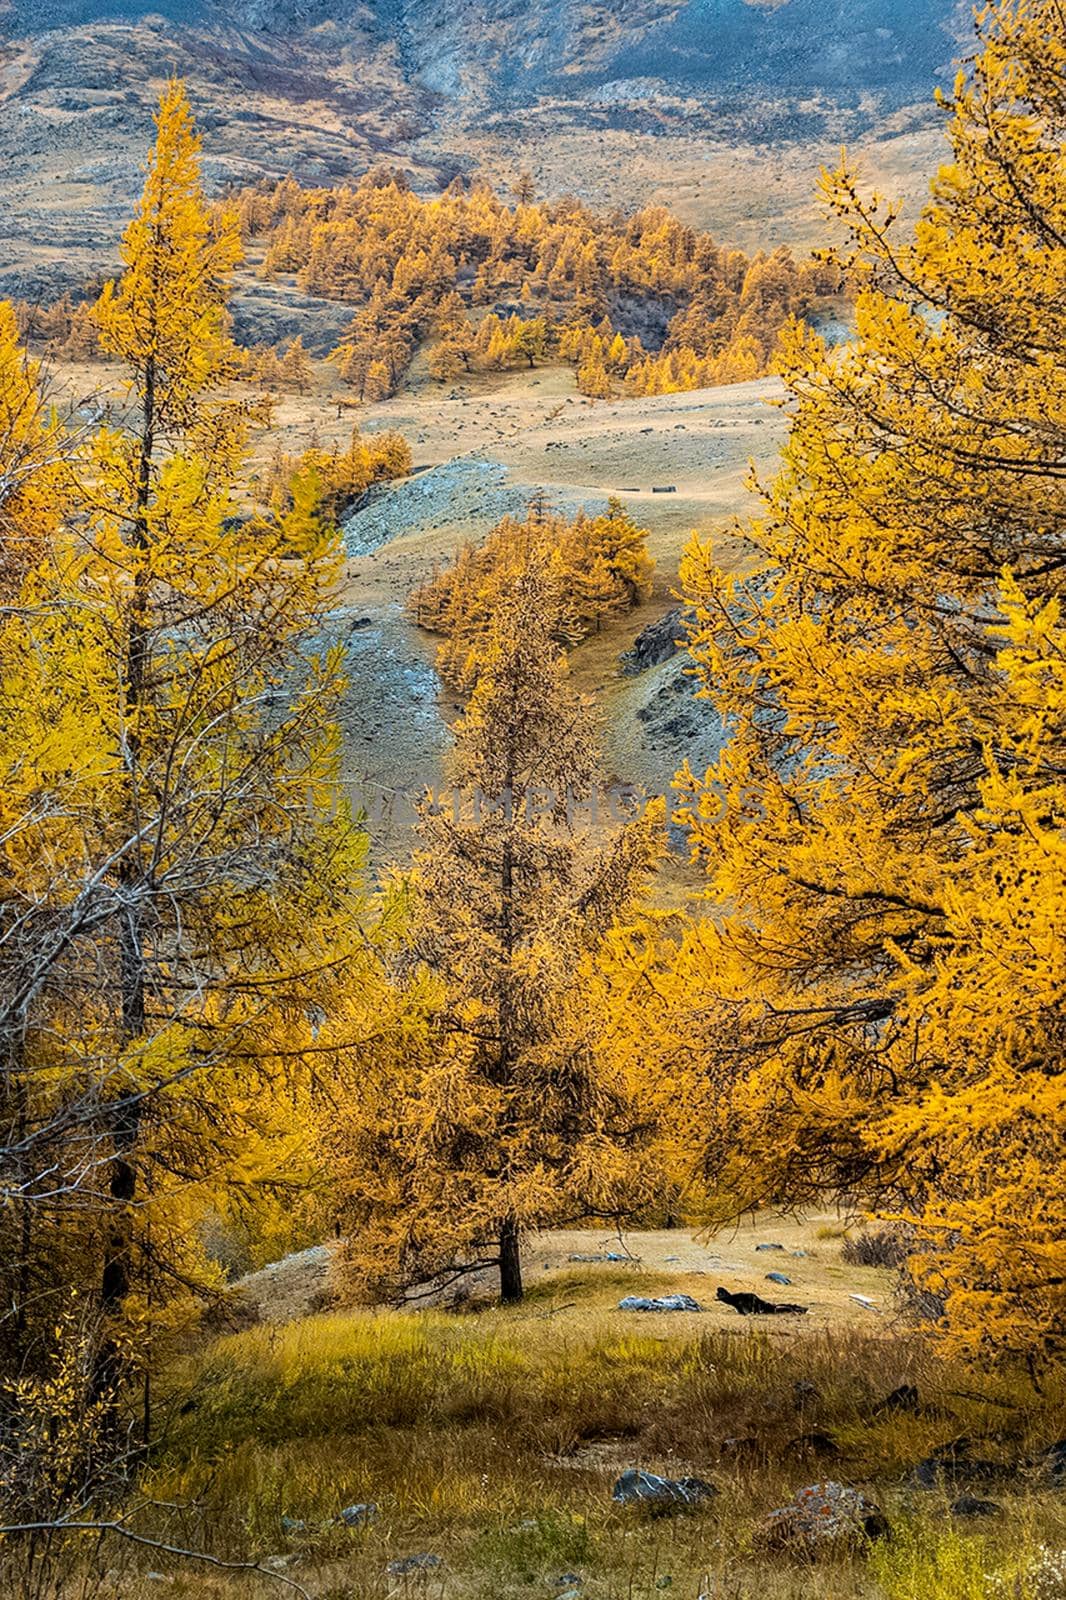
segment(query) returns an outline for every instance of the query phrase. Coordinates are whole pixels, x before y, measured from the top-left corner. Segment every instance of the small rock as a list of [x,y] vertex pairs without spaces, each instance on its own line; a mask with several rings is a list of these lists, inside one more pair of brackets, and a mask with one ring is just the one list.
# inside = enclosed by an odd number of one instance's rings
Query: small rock
[[849,1298],[875,1314],[880,1314],[879,1309],[871,1299],[863,1295],[855,1293],[850,1293]]
[[441,1557],[433,1553],[419,1553],[390,1561],[387,1565],[386,1572],[394,1576],[406,1576],[417,1572],[433,1570],[441,1565]]
[[840,1454],[840,1448],[832,1437],[824,1432],[814,1431],[797,1437],[791,1440],[786,1447],[786,1452],[794,1454],[810,1454],[824,1456],[835,1456]]
[[580,1575],[572,1573],[567,1573],[561,1575],[554,1580],[555,1587],[564,1589],[577,1590],[583,1587],[583,1579]]
[[665,1478],[641,1469],[627,1469],[616,1482],[612,1490],[612,1499],[619,1504],[644,1506],[654,1513],[662,1514],[689,1505],[697,1504],[716,1495],[718,1491],[714,1485],[700,1478],[688,1477],[677,1479]]
[[299,1534],[304,1532],[308,1529],[306,1522],[300,1519],[293,1518],[287,1515],[283,1515],[280,1519],[280,1526],[282,1531],[287,1534]]
[[770,1281],[783,1286],[791,1286],[792,1281],[786,1274],[778,1272],[768,1272],[765,1276],[766,1281]]
[[798,1410],[815,1403],[821,1399],[820,1392],[815,1384],[809,1380],[796,1380],[793,1385],[793,1392],[794,1404]]
[[776,1242],[764,1242],[755,1246],[757,1252],[784,1251],[785,1247],[781,1244]]
[[881,1537],[889,1532],[889,1524],[881,1509],[854,1488],[831,1481],[806,1486],[798,1491],[789,1504],[770,1513],[761,1530],[764,1542],[774,1548],[800,1546],[810,1553],[859,1540]]
[[339,1514],[338,1520],[348,1527],[355,1528],[364,1526],[375,1520],[378,1509],[376,1503],[361,1503],[351,1505],[342,1509]]
[[618,1309],[624,1311],[651,1312],[702,1312],[702,1306],[692,1297],[682,1294],[676,1294],[658,1298],[651,1298],[639,1296],[626,1296],[619,1302]]
[[919,1394],[916,1385],[907,1383],[898,1386],[873,1407],[873,1415],[898,1412],[917,1412],[920,1408]]
[[999,1516],[1003,1514],[1003,1508],[999,1503],[963,1493],[951,1504],[951,1511],[954,1516],[962,1517]]

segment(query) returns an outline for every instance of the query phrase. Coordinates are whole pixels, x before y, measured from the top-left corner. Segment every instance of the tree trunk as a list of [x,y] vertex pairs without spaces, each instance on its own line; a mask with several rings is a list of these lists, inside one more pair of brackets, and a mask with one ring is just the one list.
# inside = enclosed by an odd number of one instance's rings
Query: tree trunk
[[500,1228],[500,1248],[499,1261],[501,1301],[506,1304],[519,1303],[523,1297],[523,1288],[519,1247],[519,1236],[517,1224],[513,1216],[504,1220]]
[[[96,1398],[113,1397],[122,1376],[122,1356],[113,1328],[132,1285],[132,1260],[137,1174],[135,1161],[141,1126],[141,1103],[131,1083],[120,1094],[111,1128],[112,1148],[107,1185],[111,1209],[100,1277],[100,1307],[104,1322],[104,1332],[93,1372],[92,1390]],[[143,1035],[146,1025],[146,992],[143,918],[138,896],[141,873],[139,846],[123,857],[117,879],[130,898],[118,929],[121,1042],[127,1047]],[[131,789],[130,826],[134,828],[137,814],[135,798],[140,752],[138,713],[144,700],[149,642],[148,617],[148,576],[143,564],[138,566],[134,581],[126,667],[126,753]],[[139,453],[132,546],[140,553],[147,552],[149,540],[147,517],[151,487],[151,468],[155,437],[155,370],[153,362],[146,371],[143,426]]]

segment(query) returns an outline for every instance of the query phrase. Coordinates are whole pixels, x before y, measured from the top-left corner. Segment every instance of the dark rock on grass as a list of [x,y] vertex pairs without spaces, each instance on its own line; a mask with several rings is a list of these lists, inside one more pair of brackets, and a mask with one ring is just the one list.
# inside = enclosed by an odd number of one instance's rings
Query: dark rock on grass
[[720,1286],[716,1291],[716,1297],[718,1301],[728,1305],[742,1315],[798,1315],[807,1313],[808,1307],[787,1303],[773,1303],[763,1300],[758,1296],[747,1292],[733,1293]]
[[919,1393],[915,1385],[907,1383],[899,1386],[873,1406],[873,1415],[880,1415],[898,1412],[916,1412],[920,1410]]
[[702,1312],[702,1306],[690,1296],[681,1293],[658,1298],[653,1298],[638,1296],[627,1296],[619,1302],[618,1310],[644,1312]]
[[1004,1508],[997,1502],[966,1494],[962,1494],[951,1504],[951,1511],[954,1516],[965,1518],[974,1517],[1003,1516]]
[[798,1491],[788,1504],[771,1512],[761,1528],[762,1543],[777,1549],[797,1548],[811,1555],[883,1536],[890,1532],[888,1521],[881,1509],[852,1487],[832,1481],[807,1485]]
[[794,1380],[793,1389],[793,1398],[796,1409],[802,1410],[821,1401],[821,1394],[816,1384],[809,1380]]
[[899,1386],[883,1398],[867,1408],[865,1414],[871,1418],[876,1418],[902,1414],[944,1419],[952,1417],[953,1413],[942,1406],[921,1401],[917,1387],[912,1384],[906,1383]]
[[785,1247],[781,1243],[775,1242],[763,1242],[755,1246],[757,1252],[784,1251]]
[[714,1485],[698,1477],[666,1478],[641,1469],[627,1469],[614,1484],[610,1497],[618,1504],[644,1508],[654,1515],[661,1515],[696,1505],[714,1497],[718,1491]]
[[764,1275],[766,1280],[782,1286],[791,1286],[792,1281],[786,1274],[778,1272],[770,1272]]
[[798,1455],[808,1454],[826,1457],[840,1455],[840,1447],[830,1435],[820,1431],[815,1431],[795,1437],[785,1447],[786,1453]]
[[636,675],[671,658],[680,648],[678,641],[683,633],[683,611],[678,607],[671,610],[658,620],[650,624],[638,635],[629,652],[622,656],[623,669],[627,675]]
[[930,1455],[916,1464],[909,1481],[912,1487],[931,1488],[970,1482],[1001,1482],[1013,1479],[1016,1468],[1004,1463],[971,1456],[971,1441],[963,1436],[936,1448]]
[[386,1572],[393,1576],[406,1576],[435,1569],[441,1566],[443,1560],[439,1555],[432,1553],[419,1553],[390,1561],[387,1565]]

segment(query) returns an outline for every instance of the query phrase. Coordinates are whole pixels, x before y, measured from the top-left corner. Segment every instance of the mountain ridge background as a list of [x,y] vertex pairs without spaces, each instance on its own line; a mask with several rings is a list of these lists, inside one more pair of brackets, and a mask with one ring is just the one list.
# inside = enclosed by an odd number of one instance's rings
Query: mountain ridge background
[[528,168],[542,196],[575,193],[590,202],[625,207],[665,202],[684,220],[744,246],[812,243],[823,227],[812,198],[818,169],[845,142],[861,151],[874,181],[914,200],[938,159],[940,140],[932,90],[949,75],[966,14],[955,0],[649,0],[520,3],[516,0],[374,0],[241,0],[226,8],[207,0],[12,0],[0,13],[0,190],[8,247],[0,272],[0,291],[47,298],[112,267],[121,226],[136,192],[158,89],[171,71],[185,77],[204,142],[205,174],[212,188],[293,174],[307,184],[343,183],[382,161],[406,168],[415,187],[432,192],[458,173],[481,173],[503,187]]

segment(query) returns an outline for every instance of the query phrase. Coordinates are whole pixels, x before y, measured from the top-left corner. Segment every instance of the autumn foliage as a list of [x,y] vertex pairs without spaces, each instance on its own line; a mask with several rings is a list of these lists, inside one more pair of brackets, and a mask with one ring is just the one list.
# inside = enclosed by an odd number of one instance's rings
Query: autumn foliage
[[647,530],[638,526],[617,499],[610,500],[606,512],[593,516],[582,511],[569,522],[536,501],[522,521],[506,517],[480,546],[464,544],[452,565],[419,587],[410,600],[411,614],[422,627],[445,636],[438,653],[438,668],[447,682],[467,689],[476,679],[488,642],[494,633],[500,600],[532,562],[539,562],[552,577],[552,638],[568,646],[639,605],[650,594],[654,564],[646,549]]
[[1062,601],[1066,189],[1061,12],[1045,0],[1011,0],[983,18],[980,56],[946,103],[952,155],[911,238],[845,166],[825,181],[829,202],[851,233],[842,266],[861,276],[854,343],[834,351],[797,326],[781,360],[795,415],[781,471],[745,533],[759,554],[753,577],[722,572],[708,543],[694,538],[682,565],[699,691],[720,710],[726,734],[718,762],[681,778],[693,851],[721,915],[690,929],[671,958],[645,942],[619,953],[616,975],[624,993],[650,995],[634,1050],[657,1028],[664,1060],[680,1064],[674,1137],[687,1159],[702,1126],[704,1203],[711,1212],[836,1194],[914,1227],[910,1273],[936,1307],[944,1345],[972,1359],[1050,1360],[1066,1343],[1066,1220],[1062,1184],[1066,767],[1066,653]]
[[77,1324],[90,1349],[87,1406],[105,1408],[222,1276],[205,1247],[205,1217],[256,1218],[263,1237],[289,1238],[310,1180],[299,1131],[311,1089],[313,1017],[328,1010],[338,1042],[350,1042],[376,970],[359,882],[366,841],[335,801],[336,744],[332,716],[344,682],[327,627],[341,560],[335,525],[300,494],[262,518],[242,514],[247,481],[244,409],[224,392],[232,355],[225,319],[226,284],[241,250],[234,226],[210,215],[199,182],[199,148],[182,86],[167,85],[142,197],[123,240],[121,275],[104,289],[94,311],[101,344],[128,376],[123,423],[70,432],[48,410],[39,369],[16,349],[11,311],[0,312],[0,494],[4,554],[0,619],[0,1235],[4,1302],[11,1309],[0,1376],[42,1369],[75,1294],[86,1309]]
[[347,301],[359,308],[333,355],[340,372],[364,400],[380,399],[397,389],[419,344],[428,340],[430,373],[442,382],[474,367],[490,370],[534,365],[555,356],[573,362],[584,394],[657,394],[764,375],[786,318],[825,308],[841,290],[841,274],[815,260],[797,261],[786,247],[748,257],[681,223],[661,206],[624,218],[594,211],[575,199],[507,204],[486,184],[457,181],[431,200],[414,194],[402,173],[386,169],[370,173],[355,186],[304,190],[290,178],[265,190],[245,191],[238,199],[243,237],[266,242],[263,275],[292,274],[302,292]]
[[649,1178],[640,1158],[649,1135],[638,1096],[598,1046],[597,1020],[585,1001],[592,964],[603,941],[639,898],[656,856],[658,813],[635,816],[603,840],[592,837],[586,806],[596,778],[596,732],[591,705],[574,688],[553,626],[562,605],[556,573],[540,545],[530,544],[526,560],[498,586],[466,709],[453,730],[452,799],[423,805],[415,870],[412,957],[432,996],[424,1034],[403,1052],[367,1060],[357,1093],[325,1132],[349,1274],[362,1293],[381,1296],[432,1283],[442,1286],[483,1267],[497,1271],[504,1301],[522,1297],[520,1246],[526,1233],[579,1217],[619,1218],[640,1208]]

